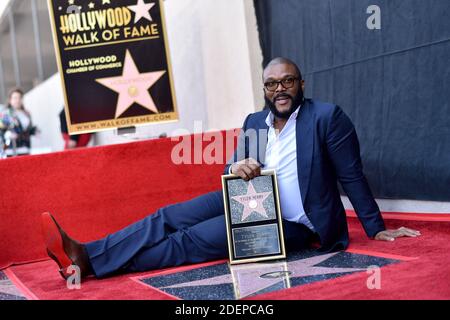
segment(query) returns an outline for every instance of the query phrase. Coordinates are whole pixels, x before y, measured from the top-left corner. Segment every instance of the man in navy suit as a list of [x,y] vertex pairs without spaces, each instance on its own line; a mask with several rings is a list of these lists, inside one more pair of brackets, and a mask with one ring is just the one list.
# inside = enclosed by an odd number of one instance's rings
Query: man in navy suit
[[[392,241],[397,237],[405,236],[414,237],[419,236],[420,232],[402,227],[395,230],[386,230],[383,219],[363,174],[358,141],[354,126],[339,106],[303,98],[304,81],[298,67],[290,59],[276,58],[269,63],[263,73],[266,110],[248,115],[243,125],[236,152],[225,168],[225,173],[232,173],[246,180],[252,179],[260,174],[261,169],[275,169],[277,174],[286,247],[288,251],[299,250],[309,247],[313,241],[320,241],[320,250],[327,252],[346,249],[349,241],[345,212],[337,186],[338,180],[349,198],[368,237],[378,240]],[[188,201],[164,207],[153,214],[117,232],[97,241],[82,244],[70,238],[61,228],[49,213],[43,214],[42,219],[48,255],[58,263],[63,278],[69,276],[67,269],[72,263],[79,267],[83,276],[94,275],[99,278],[117,273],[142,271],[224,258],[228,255],[222,190],[203,195]]]

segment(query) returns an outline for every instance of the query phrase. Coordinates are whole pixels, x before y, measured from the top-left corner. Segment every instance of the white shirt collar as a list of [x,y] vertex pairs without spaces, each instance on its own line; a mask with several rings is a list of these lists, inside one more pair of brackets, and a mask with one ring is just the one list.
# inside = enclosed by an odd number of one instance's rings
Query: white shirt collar
[[[273,127],[274,117],[273,113],[270,111],[265,121],[266,123],[269,127]],[[299,111],[301,107],[301,104],[290,116],[288,120],[288,121],[292,119],[297,119]]]

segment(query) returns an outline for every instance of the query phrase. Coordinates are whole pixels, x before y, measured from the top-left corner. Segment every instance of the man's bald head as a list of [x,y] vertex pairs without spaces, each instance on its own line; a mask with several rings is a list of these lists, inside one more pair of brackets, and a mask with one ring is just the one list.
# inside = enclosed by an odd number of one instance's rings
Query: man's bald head
[[281,57],[277,57],[273,59],[265,66],[263,74],[264,76],[265,71],[270,67],[274,65],[283,64],[285,64],[293,66],[297,73],[298,78],[301,79],[302,79],[302,75],[300,70],[296,63],[291,60],[287,58]]

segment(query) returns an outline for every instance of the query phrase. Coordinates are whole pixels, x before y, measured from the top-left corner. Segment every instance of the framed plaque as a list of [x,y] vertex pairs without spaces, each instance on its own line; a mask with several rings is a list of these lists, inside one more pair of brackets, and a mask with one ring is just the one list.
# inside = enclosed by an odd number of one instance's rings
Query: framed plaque
[[58,67],[61,78],[65,101],[65,110],[69,134],[77,134],[152,124],[179,121],[164,14],[164,5],[162,0],[48,0],[48,4]]
[[261,171],[261,175],[249,181],[246,181],[235,175],[222,175],[222,181],[224,202],[230,264],[234,264],[282,259],[286,257],[282,223],[276,174],[273,170]]

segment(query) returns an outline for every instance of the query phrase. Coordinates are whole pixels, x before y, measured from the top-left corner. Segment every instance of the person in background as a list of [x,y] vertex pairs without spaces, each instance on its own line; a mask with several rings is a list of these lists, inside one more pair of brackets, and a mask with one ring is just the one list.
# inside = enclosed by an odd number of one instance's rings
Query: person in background
[[59,113],[60,123],[61,133],[65,143],[64,148],[66,150],[74,149],[77,148],[86,147],[89,143],[91,139],[92,135],[92,134],[69,135],[66,118],[65,110],[64,109]]
[[35,135],[40,132],[33,124],[30,112],[26,110],[23,104],[23,98],[24,94],[21,88],[14,88],[8,92],[8,99],[5,110],[3,112],[4,116],[8,117],[11,122],[10,126],[11,138],[13,142],[8,148],[20,149],[21,148],[29,151],[21,154],[28,154],[31,147],[31,136]]

